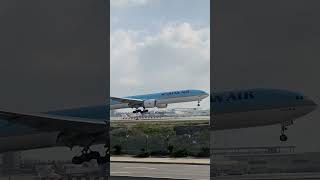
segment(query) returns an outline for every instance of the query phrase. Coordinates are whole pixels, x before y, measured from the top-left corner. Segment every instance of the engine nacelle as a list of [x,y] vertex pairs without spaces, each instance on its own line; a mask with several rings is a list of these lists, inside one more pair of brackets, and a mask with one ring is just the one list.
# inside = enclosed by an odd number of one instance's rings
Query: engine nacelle
[[166,104],[157,104],[156,102],[156,107],[159,108],[167,108],[168,105]]
[[156,107],[156,100],[155,99],[151,99],[149,100],[145,100],[143,103],[144,107],[147,108],[152,108]]

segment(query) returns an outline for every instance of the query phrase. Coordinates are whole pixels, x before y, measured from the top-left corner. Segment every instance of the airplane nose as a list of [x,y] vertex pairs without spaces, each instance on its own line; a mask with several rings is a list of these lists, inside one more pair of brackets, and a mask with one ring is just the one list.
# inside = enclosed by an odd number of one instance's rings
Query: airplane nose
[[210,95],[208,93],[204,92],[203,96],[202,94],[203,99],[208,97]]
[[310,99],[306,99],[305,102],[307,105],[315,107],[313,108],[316,109],[318,105],[316,102]]

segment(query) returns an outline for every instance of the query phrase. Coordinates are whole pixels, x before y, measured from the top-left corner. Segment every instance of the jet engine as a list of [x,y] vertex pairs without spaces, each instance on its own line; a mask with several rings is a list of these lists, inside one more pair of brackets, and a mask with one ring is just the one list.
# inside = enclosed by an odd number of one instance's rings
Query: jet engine
[[156,107],[159,108],[167,108],[168,105],[166,104],[156,104]]
[[144,107],[147,108],[152,108],[156,107],[156,100],[154,99],[148,99],[150,100],[145,100],[143,103]]

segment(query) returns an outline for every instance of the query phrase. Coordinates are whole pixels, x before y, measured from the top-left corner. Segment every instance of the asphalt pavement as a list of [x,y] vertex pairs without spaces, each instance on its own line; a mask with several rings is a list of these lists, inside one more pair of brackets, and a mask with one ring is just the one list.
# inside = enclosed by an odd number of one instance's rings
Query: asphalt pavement
[[180,179],[203,180],[209,180],[210,169],[210,165],[202,165],[180,164],[166,164],[144,163],[127,163],[111,162],[111,176],[121,176],[140,177],[161,178]]
[[138,158],[130,156],[111,156],[110,158],[111,162],[124,163],[145,163],[164,164],[180,164],[199,165],[210,165],[210,159],[208,158],[193,158],[189,157],[185,158],[164,158],[154,157],[142,158]]

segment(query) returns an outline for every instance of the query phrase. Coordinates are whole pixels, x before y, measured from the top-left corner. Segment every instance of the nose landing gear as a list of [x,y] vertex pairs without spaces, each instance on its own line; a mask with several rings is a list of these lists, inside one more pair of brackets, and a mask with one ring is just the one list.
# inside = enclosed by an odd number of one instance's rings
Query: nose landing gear
[[288,137],[284,134],[281,134],[280,136],[280,140],[283,141],[287,141]]
[[285,136],[285,132],[288,128],[286,127],[293,124],[293,121],[287,121],[281,124],[281,130],[280,141],[284,142],[288,140],[288,138],[286,134]]

